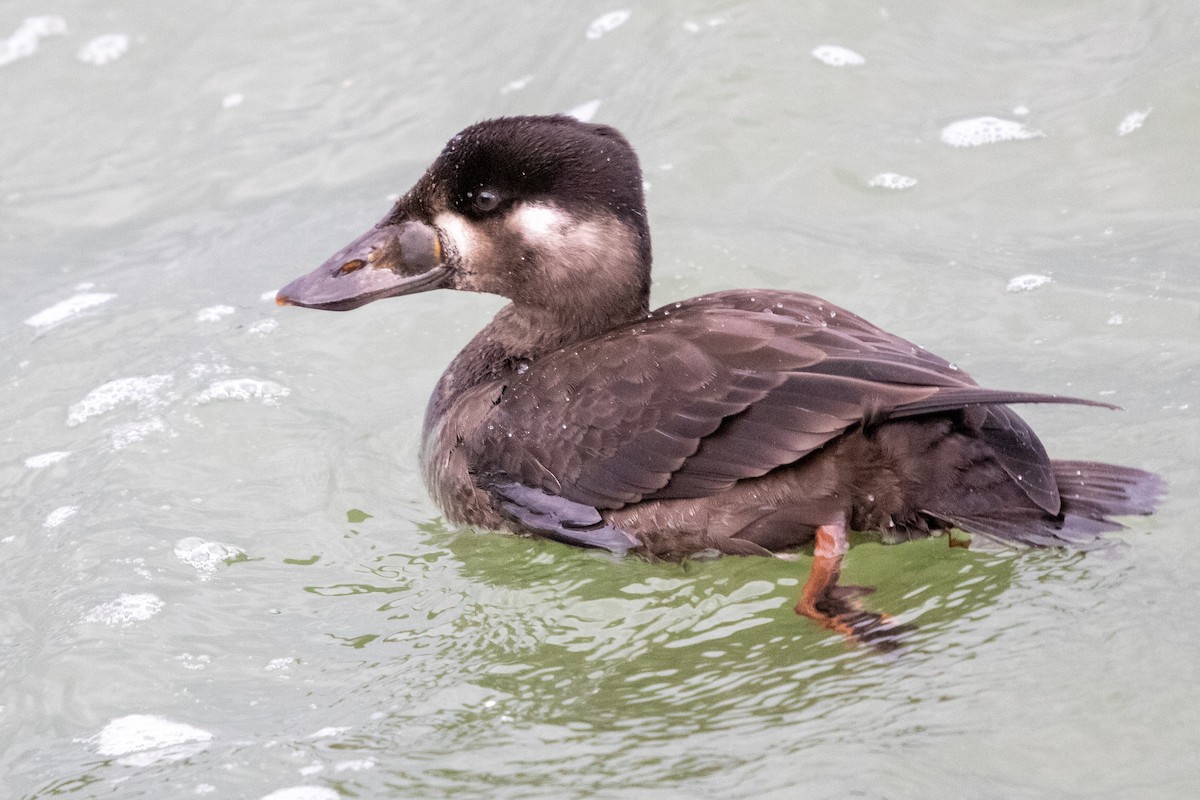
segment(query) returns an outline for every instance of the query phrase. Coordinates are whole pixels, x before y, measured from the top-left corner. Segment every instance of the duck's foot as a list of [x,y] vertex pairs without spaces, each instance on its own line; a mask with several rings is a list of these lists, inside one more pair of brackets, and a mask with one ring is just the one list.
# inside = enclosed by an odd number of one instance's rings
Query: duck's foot
[[797,614],[810,618],[822,626],[840,634],[855,644],[868,644],[879,649],[890,650],[898,646],[901,637],[911,626],[899,624],[886,615],[864,609],[857,600],[875,590],[871,587],[851,586],[839,586],[837,582],[840,575],[842,557],[848,548],[847,532],[844,521],[817,527],[813,566],[795,608]]

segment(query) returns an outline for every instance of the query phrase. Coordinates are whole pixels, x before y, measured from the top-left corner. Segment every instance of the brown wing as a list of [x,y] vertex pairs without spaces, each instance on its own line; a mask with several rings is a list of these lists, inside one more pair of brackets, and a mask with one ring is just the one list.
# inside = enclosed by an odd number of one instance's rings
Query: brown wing
[[[1051,396],[982,389],[953,365],[816,297],[793,293],[737,290],[710,295],[659,309],[646,319],[542,358],[508,385],[487,420],[467,446],[472,469],[481,481],[510,480],[589,506],[610,509],[647,499],[704,497],[802,458],[852,427],[893,418],[1009,402],[1085,402]],[[1040,506],[1056,514],[1060,502],[1047,456],[1030,429],[1012,411],[996,405],[981,414],[983,433],[999,441],[999,460]]]

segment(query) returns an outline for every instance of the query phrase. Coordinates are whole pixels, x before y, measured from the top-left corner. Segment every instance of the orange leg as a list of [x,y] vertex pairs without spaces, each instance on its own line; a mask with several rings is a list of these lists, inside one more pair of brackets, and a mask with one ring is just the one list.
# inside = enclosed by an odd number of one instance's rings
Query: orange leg
[[886,648],[896,645],[896,636],[906,627],[894,625],[887,616],[864,610],[855,600],[855,596],[870,592],[859,587],[838,587],[842,558],[848,547],[847,530],[843,521],[817,527],[812,568],[795,607],[796,613],[806,617],[856,643],[868,643]]

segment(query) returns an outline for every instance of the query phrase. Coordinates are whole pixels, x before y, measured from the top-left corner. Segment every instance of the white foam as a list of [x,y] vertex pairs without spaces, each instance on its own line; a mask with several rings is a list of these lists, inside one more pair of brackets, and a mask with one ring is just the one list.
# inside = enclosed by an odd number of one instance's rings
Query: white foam
[[214,305],[200,310],[197,314],[196,319],[199,322],[215,322],[226,316],[234,314],[236,309],[227,305]]
[[164,421],[159,417],[153,417],[148,419],[122,424],[110,430],[111,441],[114,449],[118,450],[143,440],[152,433],[164,431],[166,427]]
[[114,299],[116,294],[98,293],[81,293],[53,305],[39,312],[24,320],[25,324],[40,328],[50,327],[77,315],[86,310],[100,305]]
[[185,669],[196,671],[205,669],[211,664],[212,660],[210,656],[205,654],[195,655],[188,653],[182,653],[173,660],[180,662]]
[[337,773],[349,771],[357,772],[371,769],[375,767],[376,763],[370,759],[352,759],[336,762],[333,766],[333,771]]
[[177,541],[173,552],[179,560],[196,569],[202,581],[210,579],[221,565],[245,555],[245,551],[233,545],[209,541],[196,537],[188,537]]
[[107,34],[96,37],[89,41],[77,52],[77,58],[83,62],[99,66],[105,65],[116,61],[129,49],[129,38],[126,34]]
[[351,730],[350,726],[339,726],[337,727],[327,727],[320,729],[307,737],[311,739],[327,738],[340,735]]
[[87,612],[83,618],[85,622],[96,622],[111,626],[128,626],[136,622],[148,620],[161,611],[165,603],[156,595],[149,593],[130,594],[126,592],[114,600],[97,605]]
[[248,327],[247,332],[254,335],[267,335],[274,332],[278,327],[278,320],[271,318],[256,321]]
[[524,89],[533,78],[532,74],[510,81],[500,89],[500,94],[506,94]]
[[0,66],[31,56],[36,52],[40,39],[53,35],[61,35],[66,33],[66,24],[62,17],[53,15],[26,18],[14,33],[5,39],[0,39]]
[[196,404],[205,404],[219,400],[234,400],[245,401],[257,399],[268,405],[278,405],[278,398],[288,396],[291,390],[275,382],[248,378],[236,378],[215,381],[199,394],[195,400]]
[[92,740],[98,754],[105,756],[122,756],[117,762],[129,766],[147,766],[154,763],[176,761],[202,752],[213,738],[212,733],[190,725],[147,714],[134,714],[112,720]]
[[50,512],[47,516],[43,524],[43,528],[52,529],[61,525],[68,519],[76,514],[79,510],[78,506],[72,506],[68,505],[57,508]]
[[235,108],[241,105],[244,101],[244,95],[241,93],[232,93],[225,96],[222,101],[222,108],[227,110]]
[[956,147],[970,147],[1006,141],[1026,140],[1045,136],[1042,132],[1032,130],[1020,122],[986,116],[957,121],[945,127],[941,132],[941,138],[944,143]]
[[339,800],[341,796],[337,791],[326,787],[307,785],[300,785],[276,790],[262,797],[261,800]]
[[91,391],[80,401],[69,408],[67,423],[68,427],[74,427],[93,417],[106,413],[122,405],[136,405],[144,411],[162,404],[163,400],[159,396],[161,391],[173,382],[173,376],[169,374],[146,375],[117,379],[104,384]]
[[199,361],[195,362],[188,370],[188,377],[193,379],[210,374],[227,374],[231,371],[231,367],[214,354],[209,354],[214,356],[214,361],[207,363]]
[[596,99],[578,105],[566,112],[566,115],[573,117],[582,122],[589,122],[595,116],[599,109],[601,104],[600,100]]
[[1041,287],[1051,282],[1051,278],[1045,275],[1033,274],[1026,274],[1012,278],[1008,283],[1006,287],[1006,291],[1011,292],[1027,292]]
[[882,188],[896,190],[902,190],[910,188],[917,185],[918,181],[913,178],[893,172],[885,172],[876,175],[868,181],[868,186],[875,188]]
[[593,40],[597,39],[623,25],[630,18],[632,11],[624,9],[609,12],[597,18],[590,23],[585,33],[586,37]]
[[865,58],[856,52],[837,45],[822,45],[815,48],[811,53],[814,58],[828,65],[837,67],[844,66],[858,66],[865,63]]
[[26,458],[24,463],[27,468],[36,469],[41,469],[63,460],[71,454],[70,451],[53,451],[36,455]]
[[1142,127],[1149,114],[1152,109],[1148,109],[1144,111],[1138,111],[1132,112],[1125,116],[1119,125],[1117,130],[1118,136],[1125,136]]

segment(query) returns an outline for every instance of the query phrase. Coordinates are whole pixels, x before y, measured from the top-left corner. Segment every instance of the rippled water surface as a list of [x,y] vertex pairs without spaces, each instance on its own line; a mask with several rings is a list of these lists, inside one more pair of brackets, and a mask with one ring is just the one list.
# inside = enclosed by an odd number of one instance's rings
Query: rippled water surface
[[[1200,349],[1200,6],[1197,2],[777,3],[100,3],[9,0],[0,18],[0,490],[6,522],[0,532],[0,784],[4,798],[219,797],[325,800],[338,797],[885,798],[1195,797],[1200,791],[1200,616],[1196,615]],[[446,526],[423,491],[414,458],[423,403],[446,362],[501,304],[494,298],[437,293],[379,303],[345,316],[274,307],[272,293],[374,223],[460,127],[490,115],[570,111],[621,127],[642,156],[655,239],[657,302],[740,285],[815,291],[958,362],[985,384],[1100,398],[1126,410],[1027,409],[1054,455],[1124,462],[1163,472],[1172,490],[1157,517],[1135,519],[1117,546],[1084,554],[949,548],[944,538],[892,547],[862,537],[848,555],[844,582],[877,588],[862,602],[916,627],[898,652],[851,647],[791,612],[811,562],[745,558],[658,565]]]

